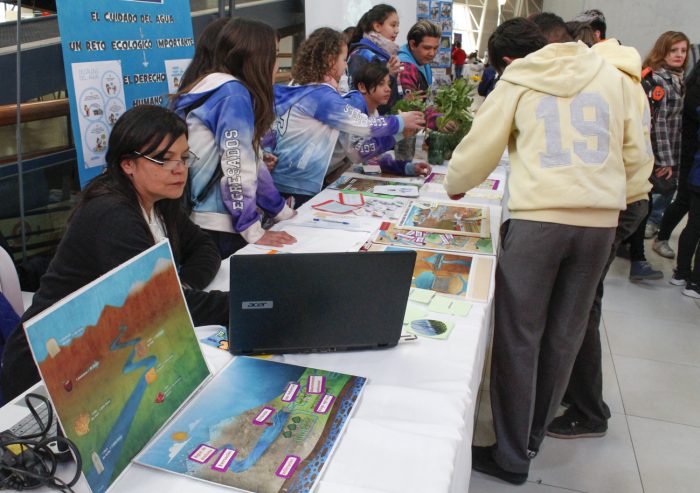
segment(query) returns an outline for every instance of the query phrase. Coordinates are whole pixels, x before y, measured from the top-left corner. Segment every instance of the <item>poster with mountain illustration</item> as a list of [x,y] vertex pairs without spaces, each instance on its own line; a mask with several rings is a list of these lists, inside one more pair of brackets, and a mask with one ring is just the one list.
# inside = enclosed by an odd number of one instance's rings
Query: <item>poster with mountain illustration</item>
[[383,222],[371,242],[382,245],[404,246],[404,247],[424,249],[493,255],[494,251],[492,239],[449,234],[445,233],[433,233],[422,231],[398,229],[395,224],[388,222]]
[[[365,383],[365,378],[253,358],[237,357],[216,376],[149,445],[136,459],[137,463],[197,479],[256,493],[303,493],[312,491],[331,455]],[[183,491],[190,490],[183,484]]]
[[490,238],[490,231],[489,208],[464,205],[456,203],[445,203],[417,200],[409,204],[397,225],[398,229],[407,229],[427,232]]
[[104,492],[110,487],[134,457],[191,395],[211,375],[197,341],[179,282],[168,242],[164,241],[109,272],[26,323],[25,329],[32,352],[65,433],[77,446],[82,457],[83,472],[93,492]]

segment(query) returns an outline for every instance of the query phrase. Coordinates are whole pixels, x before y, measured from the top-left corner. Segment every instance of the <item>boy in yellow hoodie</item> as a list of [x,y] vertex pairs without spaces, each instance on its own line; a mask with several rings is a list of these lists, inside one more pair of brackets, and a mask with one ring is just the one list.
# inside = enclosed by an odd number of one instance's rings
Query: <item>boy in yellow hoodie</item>
[[648,151],[646,158],[642,165],[626,166],[627,175],[627,208],[619,214],[618,224],[610,254],[597,288],[595,298],[590,312],[585,336],[574,365],[565,397],[569,405],[565,413],[552,421],[547,427],[547,435],[559,438],[573,438],[603,436],[607,430],[607,421],[610,417],[610,411],[603,399],[602,390],[602,353],[599,329],[605,276],[615,257],[615,253],[620,243],[632,235],[646,216],[649,204],[648,195],[652,186],[648,178],[653,170],[654,158],[651,148],[650,131],[650,111],[647,97],[640,83],[641,73],[641,58],[636,49],[622,45],[616,40],[611,38],[597,43],[592,47],[595,52],[625,75],[625,82],[636,96],[633,102],[643,123],[644,136]]
[[539,449],[547,424],[552,420],[559,404],[585,331],[594,296],[611,248],[620,211],[626,208],[627,166],[640,166],[647,151],[640,118],[622,74],[581,43],[546,44],[546,39],[532,22],[519,18],[502,23],[489,40],[489,55],[501,77],[499,84],[481,108],[470,132],[454,151],[445,182],[446,192],[455,199],[483,181],[497,165],[504,148],[508,146],[511,165],[509,187],[511,219],[502,225],[500,253],[496,277],[495,318],[490,389],[496,444],[489,447],[472,447],[472,468],[518,485],[527,481],[530,462]]

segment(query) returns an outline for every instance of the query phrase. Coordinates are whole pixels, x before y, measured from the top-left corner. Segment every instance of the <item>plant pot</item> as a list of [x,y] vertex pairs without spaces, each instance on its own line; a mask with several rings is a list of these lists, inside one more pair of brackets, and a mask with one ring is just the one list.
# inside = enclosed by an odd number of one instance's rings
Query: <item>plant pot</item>
[[428,140],[428,163],[435,165],[441,165],[446,160],[450,159],[454,147],[452,144],[452,135],[447,133],[436,131],[431,131]]

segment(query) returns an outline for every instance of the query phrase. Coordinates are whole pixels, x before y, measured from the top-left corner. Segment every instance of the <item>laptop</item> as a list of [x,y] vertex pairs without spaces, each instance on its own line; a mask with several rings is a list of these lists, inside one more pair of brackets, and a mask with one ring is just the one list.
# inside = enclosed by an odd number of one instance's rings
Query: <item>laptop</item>
[[268,255],[235,255],[230,258],[230,302],[229,349],[234,355],[306,352],[325,352],[395,347],[400,337],[416,258],[415,251],[406,250],[391,252],[359,252]]

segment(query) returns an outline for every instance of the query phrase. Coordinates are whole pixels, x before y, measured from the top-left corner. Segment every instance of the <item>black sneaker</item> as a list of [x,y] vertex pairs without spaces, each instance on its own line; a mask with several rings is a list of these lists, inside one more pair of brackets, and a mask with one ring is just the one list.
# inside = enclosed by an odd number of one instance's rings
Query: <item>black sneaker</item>
[[696,282],[688,281],[685,288],[682,290],[682,294],[691,298],[700,299],[700,283]]
[[556,418],[551,422],[547,429],[546,434],[551,437],[563,439],[570,439],[592,437],[601,437],[605,435],[607,431],[607,422],[599,423],[592,423],[565,413],[563,415]]
[[500,467],[495,461],[492,454],[494,446],[472,446],[472,469],[497,478],[509,483],[516,485],[522,485],[527,481],[528,473],[517,473],[508,471]]
[[678,270],[674,268],[673,274],[670,280],[669,281],[670,284],[677,286],[685,286],[688,281],[689,280],[687,275],[679,274]]

